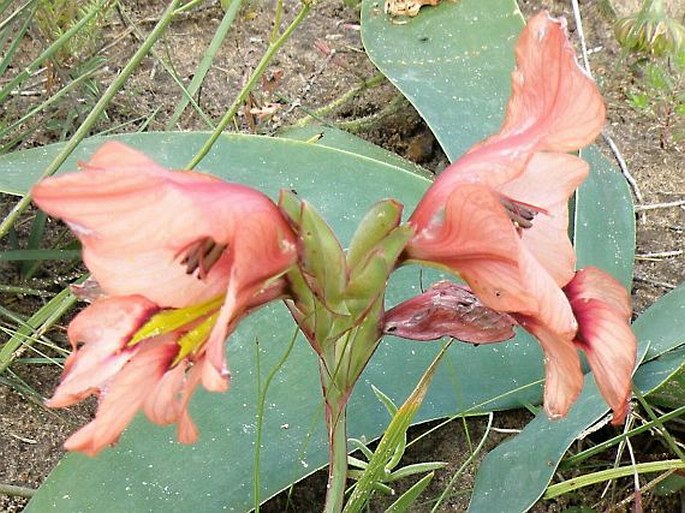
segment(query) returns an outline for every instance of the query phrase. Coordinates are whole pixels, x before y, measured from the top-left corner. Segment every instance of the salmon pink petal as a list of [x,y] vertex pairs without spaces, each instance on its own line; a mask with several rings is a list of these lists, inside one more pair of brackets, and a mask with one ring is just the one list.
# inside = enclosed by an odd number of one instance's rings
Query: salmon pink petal
[[187,444],[194,443],[198,437],[198,431],[188,411],[190,399],[197,386],[202,381],[203,368],[206,364],[204,357],[200,357],[187,374],[181,394],[180,415],[178,422],[177,438],[180,443]]
[[126,145],[117,141],[108,141],[101,146],[88,162],[84,163],[79,163],[79,167],[88,171],[100,170],[105,171],[110,171],[114,169],[128,169],[137,173],[156,173],[163,172],[164,168],[142,153],[133,149]]
[[606,303],[596,299],[580,299],[572,302],[579,325],[579,331],[575,343],[585,352],[600,392],[614,412],[613,419],[614,424],[622,423],[626,417],[631,388],[631,378],[636,359],[636,339],[628,323],[619,313]]
[[504,211],[497,195],[488,187],[472,184],[464,184],[452,192],[443,208],[435,214],[428,224],[416,227],[417,233],[408,245],[407,250],[411,258],[434,261],[440,263],[447,263],[464,259],[473,259],[492,258],[504,261],[515,261],[518,247],[516,234],[510,221]]
[[565,287],[565,291],[571,300],[586,299],[597,299],[602,301],[608,305],[619,315],[626,320],[630,320],[632,313],[631,301],[629,293],[621,283],[609,274],[594,267],[588,266],[578,271],[572,281]]
[[[260,218],[247,212],[242,217],[236,233],[240,246],[236,248],[231,270],[229,290],[235,297],[235,311],[242,313],[248,308],[260,306],[283,293],[283,284],[275,286],[276,279],[285,273],[297,261],[297,250],[294,237],[280,214],[275,219],[269,220],[266,214]],[[273,287],[268,294],[262,294],[264,288]]]
[[552,418],[558,418],[566,415],[575,400],[581,392],[584,378],[578,354],[571,337],[564,333],[558,333],[545,326],[534,319],[519,315],[514,315],[519,321],[522,326],[539,340],[545,356],[545,372],[544,407],[548,416]]
[[527,164],[523,174],[515,179],[501,185],[497,188],[500,192],[521,202],[530,204],[547,210],[560,203],[566,203],[573,193],[585,180],[589,173],[589,166],[585,161],[573,155],[562,153],[551,153],[537,152]]
[[461,184],[450,196],[443,212],[436,214],[427,227],[417,227],[417,234],[409,243],[406,250],[408,258],[445,266],[460,275],[486,306],[501,311],[514,311],[529,310],[531,300],[519,273],[518,255],[522,248],[519,238],[497,195],[487,187],[473,184]]
[[516,45],[516,69],[512,75],[512,93],[508,105],[504,124],[495,139],[501,139],[519,135],[540,140],[541,149],[560,152],[573,151],[590,143],[600,132],[605,120],[605,110],[603,102],[595,83],[577,64],[574,50],[567,37],[565,19],[553,19],[543,11],[529,20]]
[[527,143],[520,141],[518,147],[507,146],[504,142],[477,146],[441,172],[431,186],[426,192],[413,212],[409,221],[415,226],[421,228],[430,224],[436,212],[444,206],[455,189],[465,184],[474,184],[494,188],[514,178],[522,173],[535,148],[533,140]]
[[584,350],[600,391],[614,412],[613,423],[621,423],[625,419],[630,392],[631,377],[636,361],[637,343],[636,338],[629,325],[631,315],[630,298],[625,288],[611,276],[593,267],[588,267],[576,273],[574,278],[565,289],[579,324],[579,329],[575,341],[578,347]]
[[534,308],[528,311],[520,310],[522,314],[533,317],[538,324],[544,326],[545,330],[554,333],[559,337],[570,340],[572,339],[577,330],[577,324],[570,305],[564,293],[528,249],[524,247],[520,254],[519,264],[522,281],[527,284],[528,292],[535,300]]
[[568,235],[568,201],[574,192],[587,177],[589,169],[587,163],[575,156],[557,153],[536,153],[528,164],[523,174],[498,188],[501,193],[518,201],[532,205],[544,210],[533,219],[531,227],[521,231],[521,236],[525,245],[542,265],[553,277],[559,286],[563,286],[573,278],[575,267],[575,253]]
[[165,425],[173,423],[178,420],[180,413],[180,396],[185,379],[186,370],[188,366],[187,361],[184,360],[176,366],[166,371],[154,388],[148,394],[143,404],[143,411],[151,422],[161,425]]
[[[54,396],[46,404],[51,407],[63,407],[77,402],[94,393],[123,367],[136,351],[135,348],[126,349],[126,344],[134,333],[158,310],[157,306],[140,296],[103,298],[90,305],[73,319],[68,328],[68,336],[75,351],[68,357],[61,383],[56,390]],[[81,349],[75,349],[82,343]]]
[[105,355],[115,352],[124,346],[135,332],[155,314],[159,311],[159,307],[142,296],[122,296],[118,297],[104,298],[93,303],[77,315],[71,322],[68,328],[67,335],[74,350],[81,344],[98,350],[98,354]]
[[[183,307],[222,295],[227,285],[230,264],[243,245],[245,237],[275,244],[293,237],[288,226],[275,205],[260,192],[238,184],[230,184],[202,173],[166,171],[141,154],[117,144],[110,143],[103,146],[81,172],[46,179],[35,186],[32,193],[37,204],[49,213],[63,218],[81,239],[84,249],[84,261],[104,291],[110,295],[144,294],[148,299],[164,307]],[[204,270],[201,260],[211,254],[211,264]],[[252,267],[259,268],[262,262],[258,255],[251,254],[255,261]],[[248,220],[252,230],[249,234],[241,226]],[[122,167],[116,167],[120,157],[123,163]]]
[[77,451],[93,456],[101,450],[117,441],[121,433],[130,422],[144,402],[149,391],[154,389],[168,368],[178,349],[174,341],[159,340],[155,343],[146,345],[130,360],[102,392],[101,399],[95,419],[71,436],[65,444],[65,449]]

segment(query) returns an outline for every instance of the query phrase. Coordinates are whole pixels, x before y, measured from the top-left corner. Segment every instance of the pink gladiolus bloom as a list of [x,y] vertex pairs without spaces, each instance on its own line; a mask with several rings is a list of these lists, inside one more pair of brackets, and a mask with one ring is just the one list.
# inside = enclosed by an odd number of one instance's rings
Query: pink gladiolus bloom
[[243,314],[283,294],[283,281],[279,278],[296,260],[295,237],[276,206],[262,193],[241,185],[227,183],[209,175],[186,171],[168,171],[140,153],[118,142],[107,142],[79,172],[43,180],[31,191],[36,203],[49,214],[62,218],[83,243],[83,258],[99,287],[81,289],[94,302],[74,318],[67,332],[74,351],[67,360],[61,384],[48,404],[55,407],[67,406],[95,393],[101,401],[95,419],[68,439],[65,447],[92,455],[114,442],[139,409],[157,424],[178,423],[179,441],[190,444],[198,435],[187,410],[190,397],[198,382],[211,391],[227,390],[229,379],[224,352],[224,341]]
[[[516,69],[513,74],[512,92],[503,126],[498,134],[477,145],[444,171],[426,193],[409,220],[417,233],[406,251],[409,258],[443,265],[459,273],[487,306],[503,311],[538,311],[537,292],[530,288],[531,267],[541,267],[557,286],[563,286],[572,278],[575,262],[574,253],[566,232],[568,220],[567,200],[588,174],[586,162],[563,152],[579,149],[594,139],[604,123],[604,105],[595,84],[577,65],[573,49],[566,37],[565,22],[541,13],[530,20],[516,46]],[[520,256],[530,252],[537,265]]]
[[[591,142],[599,133],[604,122],[604,105],[595,84],[577,65],[573,49],[566,36],[565,22],[541,13],[531,19],[516,44],[516,68],[512,77],[512,91],[503,125],[497,134],[474,147],[441,174],[423,197],[409,221],[417,233],[407,247],[406,258],[444,267],[461,276],[486,307],[511,314],[540,340],[546,360],[545,408],[551,417],[564,415],[580,392],[583,376],[576,348],[590,345],[597,356],[595,366],[600,387],[619,418],[624,410],[617,398],[626,396],[629,389],[625,378],[626,362],[619,364],[621,379],[613,379],[603,351],[594,346],[608,337],[580,335],[577,320],[585,322],[585,327],[600,325],[589,321],[587,310],[568,300],[562,289],[574,278],[575,254],[567,234],[569,198],[589,173],[585,161],[564,152],[574,151]],[[623,334],[609,346],[616,351],[625,350],[626,360],[634,353],[634,339]]]

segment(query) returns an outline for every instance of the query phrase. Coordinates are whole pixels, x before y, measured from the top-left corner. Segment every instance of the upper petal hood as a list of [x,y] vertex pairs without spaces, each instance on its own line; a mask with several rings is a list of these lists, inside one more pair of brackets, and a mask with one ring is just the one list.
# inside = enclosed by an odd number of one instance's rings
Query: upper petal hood
[[540,141],[540,149],[559,152],[573,151],[590,143],[599,133],[605,121],[605,107],[595,83],[578,65],[574,50],[567,37],[565,20],[552,18],[544,11],[529,20],[516,45],[516,68],[512,75],[512,92],[507,108],[506,117],[496,140],[524,135]]
[[[573,49],[567,38],[565,21],[551,18],[544,12],[529,20],[516,45],[516,68],[512,77],[512,91],[507,108],[505,121],[497,134],[478,144],[442,172],[420,201],[410,220],[419,230],[426,226],[456,188],[462,183],[478,183],[494,189],[522,176],[533,156],[541,152],[561,152],[574,151],[590,143],[600,132],[605,120],[605,107],[596,85],[577,65]],[[550,184],[557,177],[550,174],[543,183]]]
[[[120,143],[108,142],[97,151],[90,162],[82,165],[82,171],[44,180],[31,190],[35,202],[48,213],[63,218],[83,242],[85,262],[104,291],[110,295],[140,294],[161,306],[181,307],[224,294],[233,262],[252,263],[242,269],[241,276],[249,282],[265,279],[284,270],[295,258],[293,237],[287,224],[274,204],[264,194],[245,186],[227,183],[211,176],[193,172],[169,172],[142,154]],[[188,251],[203,240],[214,241],[219,249],[225,248],[202,280],[181,263]]]

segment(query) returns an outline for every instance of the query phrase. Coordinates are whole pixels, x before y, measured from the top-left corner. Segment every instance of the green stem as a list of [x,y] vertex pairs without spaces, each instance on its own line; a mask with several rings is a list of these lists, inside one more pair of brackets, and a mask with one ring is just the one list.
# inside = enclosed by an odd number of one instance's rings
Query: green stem
[[325,507],[323,513],[341,513],[344,503],[344,496],[347,474],[347,446],[346,423],[346,401],[337,401],[338,404],[330,405],[330,409],[327,413],[327,419],[329,434],[329,472]]
[[[172,130],[180,118],[189,103],[192,103],[199,115],[204,116],[204,112],[200,108],[195,102],[194,98],[200,89],[207,74],[210,69],[215,58],[230,29],[243,1],[241,0],[233,0],[226,11],[222,20],[219,26],[215,32],[212,40],[194,74],[191,82],[180,101],[178,103],[171,117],[165,126],[165,130]],[[214,129],[213,123],[209,121],[208,125],[210,129]]]
[[685,463],[681,460],[666,460],[664,461],[659,461],[643,463],[615,468],[584,475],[559,483],[549,486],[543,497],[545,499],[551,499],[561,495],[581,488],[587,486],[623,477],[630,476],[636,473],[640,474],[658,472],[665,472],[674,470],[685,469]]
[[188,165],[186,169],[192,169],[196,167],[208,153],[221,134],[235,116],[240,108],[244,103],[250,93],[254,88],[265,71],[273,58],[280,48],[289,38],[293,32],[306,16],[310,9],[310,3],[303,3],[302,8],[292,22],[281,35],[277,40],[270,44],[262,58],[252,74],[226,113],[222,118],[209,138]]
[[59,51],[69,40],[73,36],[95,17],[104,7],[104,1],[101,1],[96,4],[92,5],[82,18],[46,49],[21,72],[0,90],[0,103],[19,85],[25,80],[29,78],[39,69],[40,65]]
[[0,483],[0,495],[17,496],[25,497],[29,498],[34,496],[36,492],[36,489],[19,486]]
[[[41,179],[55,174],[59,168],[83,139],[87,136],[106,108],[156,42],[164,33],[167,27],[171,22],[179,5],[182,0],[172,0],[153,30],[116,78],[110,85],[83,122],[63,148],[42,174]],[[30,192],[21,199],[4,219],[0,225],[0,238],[4,237],[24,210],[28,207],[31,201]]]
[[331,112],[357,96],[362,92],[368,89],[374,88],[382,84],[385,80],[385,75],[378,73],[367,80],[365,80],[328,104],[321,107],[311,112],[301,108],[306,114],[306,116],[293,123],[292,127],[303,127],[315,120],[320,122],[322,117],[327,115]]

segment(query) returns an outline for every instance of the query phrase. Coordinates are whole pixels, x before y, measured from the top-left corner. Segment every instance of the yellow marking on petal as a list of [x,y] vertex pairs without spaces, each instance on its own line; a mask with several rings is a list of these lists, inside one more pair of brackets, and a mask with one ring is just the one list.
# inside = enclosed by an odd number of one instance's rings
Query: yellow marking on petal
[[219,315],[218,311],[208,317],[193,329],[181,337],[177,342],[180,347],[179,351],[171,366],[175,366],[187,356],[197,351],[204,343],[208,338],[216,322]]
[[224,296],[219,296],[206,302],[183,308],[169,309],[156,314],[133,335],[127,345],[129,347],[134,346],[143,340],[152,337],[163,335],[174,331],[199,319],[220,308],[224,301]]

